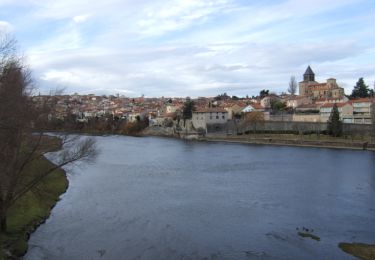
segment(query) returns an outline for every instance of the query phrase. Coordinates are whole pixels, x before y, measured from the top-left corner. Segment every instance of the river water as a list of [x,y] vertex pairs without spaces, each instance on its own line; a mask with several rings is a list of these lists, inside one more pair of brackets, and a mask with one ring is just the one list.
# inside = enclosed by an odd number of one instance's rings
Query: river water
[[[30,237],[29,250],[24,259],[334,259],[353,259],[338,248],[338,242],[352,242],[375,243],[375,152],[343,150],[197,142],[188,142],[172,139],[149,137],[139,138],[119,136],[95,137],[101,152],[94,164],[67,167],[70,187],[53,210],[50,218]],[[313,230],[312,234],[321,237],[320,241],[300,237],[296,232],[303,227]]]

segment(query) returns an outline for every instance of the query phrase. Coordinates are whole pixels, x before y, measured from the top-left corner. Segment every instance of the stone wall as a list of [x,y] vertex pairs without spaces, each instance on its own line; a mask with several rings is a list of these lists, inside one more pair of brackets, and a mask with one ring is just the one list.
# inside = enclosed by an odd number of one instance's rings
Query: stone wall
[[320,114],[293,114],[293,121],[298,122],[319,122],[321,121]]
[[[207,125],[207,129],[208,133],[225,133],[232,134],[243,133],[249,131],[273,132],[278,133],[316,133],[323,132],[327,130],[327,123],[315,122],[304,122],[282,121],[267,121],[260,123],[253,124],[236,121],[230,121],[226,124],[214,125]],[[343,124],[343,133],[346,135],[370,135],[374,132],[372,125],[356,124]]]

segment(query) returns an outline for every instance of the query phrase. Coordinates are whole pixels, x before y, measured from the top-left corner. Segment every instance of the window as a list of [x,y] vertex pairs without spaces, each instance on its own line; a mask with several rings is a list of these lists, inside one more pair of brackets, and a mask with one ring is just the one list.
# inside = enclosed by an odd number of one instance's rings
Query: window
[[216,119],[219,119],[219,116],[217,114]]
[[223,114],[222,119],[225,119],[225,116]]
[[211,121],[212,120],[212,116],[210,116]]

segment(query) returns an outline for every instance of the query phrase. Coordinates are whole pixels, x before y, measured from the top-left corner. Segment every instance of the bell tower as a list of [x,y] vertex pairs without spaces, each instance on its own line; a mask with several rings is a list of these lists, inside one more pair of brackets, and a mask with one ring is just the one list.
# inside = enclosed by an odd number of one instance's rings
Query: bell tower
[[310,66],[308,66],[303,76],[305,82],[314,81],[315,81],[315,75]]

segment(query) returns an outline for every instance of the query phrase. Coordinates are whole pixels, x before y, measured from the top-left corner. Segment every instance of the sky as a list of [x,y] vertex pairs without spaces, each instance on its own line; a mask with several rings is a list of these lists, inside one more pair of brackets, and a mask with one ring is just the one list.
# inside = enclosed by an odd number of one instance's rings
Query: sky
[[41,93],[47,93],[55,89],[64,89],[65,93],[96,94],[117,94],[133,97],[144,95],[148,97],[182,97],[215,96],[222,93],[239,96],[256,95],[264,88],[276,93],[286,92],[290,78],[293,74],[299,82],[307,66],[311,65],[318,82],[324,82],[328,78],[334,77],[349,95],[359,77],[364,77],[366,83],[373,88],[375,79],[375,0],[265,0],[261,1],[243,0],[24,0],[0,0],[0,34],[10,34],[17,40],[19,49],[33,73],[33,78]]

